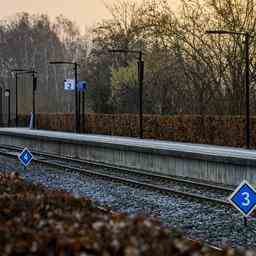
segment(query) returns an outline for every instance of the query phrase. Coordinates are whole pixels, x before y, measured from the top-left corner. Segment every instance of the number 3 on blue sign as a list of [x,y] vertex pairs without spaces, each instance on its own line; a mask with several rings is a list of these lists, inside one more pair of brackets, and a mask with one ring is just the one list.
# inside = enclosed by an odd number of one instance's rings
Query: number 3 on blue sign
[[244,192],[243,191],[242,196],[244,196],[243,200],[244,198],[244,202],[242,202],[242,205],[245,206],[249,206],[251,202],[250,201],[250,194],[248,192]]

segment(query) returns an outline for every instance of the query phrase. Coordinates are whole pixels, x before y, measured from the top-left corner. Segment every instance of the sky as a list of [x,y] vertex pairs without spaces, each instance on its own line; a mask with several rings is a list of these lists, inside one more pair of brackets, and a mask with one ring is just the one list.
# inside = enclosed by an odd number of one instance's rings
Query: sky
[[[5,19],[13,15],[18,12],[27,12],[35,14],[46,13],[52,18],[62,14],[66,17],[77,23],[82,30],[94,24],[99,21],[103,18],[107,18],[109,14],[105,7],[103,2],[110,3],[114,2],[116,0],[0,0],[1,2],[0,15],[0,19]],[[175,6],[175,2],[178,0],[168,0],[168,2]]]

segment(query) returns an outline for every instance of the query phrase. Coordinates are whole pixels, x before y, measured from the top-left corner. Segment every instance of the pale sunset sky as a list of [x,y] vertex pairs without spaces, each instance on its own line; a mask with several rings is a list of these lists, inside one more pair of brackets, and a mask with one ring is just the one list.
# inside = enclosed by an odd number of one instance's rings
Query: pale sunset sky
[[[108,17],[108,12],[105,7],[103,2],[110,3],[114,2],[116,0],[52,0],[1,0],[0,19],[5,19],[9,17],[18,12],[27,12],[35,14],[46,13],[52,18],[62,14],[66,17],[77,23],[82,30],[91,25],[102,19]],[[167,0],[172,6],[176,6],[178,0]],[[139,2],[141,0],[136,0]]]

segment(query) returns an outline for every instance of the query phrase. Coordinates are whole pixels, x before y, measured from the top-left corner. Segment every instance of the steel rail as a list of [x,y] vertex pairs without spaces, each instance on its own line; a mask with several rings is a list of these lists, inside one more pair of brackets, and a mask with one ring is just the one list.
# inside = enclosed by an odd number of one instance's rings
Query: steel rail
[[[153,185],[146,183],[137,181],[132,179],[122,178],[107,174],[99,173],[95,171],[88,170],[81,168],[69,166],[68,165],[49,162],[47,160],[37,159],[33,159],[33,161],[39,164],[42,164],[67,170],[74,171],[78,172],[84,175],[86,174],[92,176],[96,176],[101,178],[106,179],[106,178],[116,182],[116,181],[134,186],[137,186],[147,188],[153,190],[155,190],[161,193],[174,194],[178,196],[187,197],[198,200],[203,200],[208,202],[211,203],[224,205],[229,207],[232,205],[226,201],[221,200],[217,199],[213,199],[208,197],[201,196],[190,193],[178,191],[159,186]],[[13,158],[17,159],[17,151],[16,154],[0,150],[0,155],[2,155]],[[206,244],[207,247],[213,250],[218,253],[224,251],[220,248],[209,244]],[[104,207],[98,207],[103,211],[107,211]],[[196,240],[188,238],[186,238],[191,241],[196,241]],[[4,148],[1,145],[0,148]],[[46,154],[42,153],[44,154],[42,155],[48,155]]]
[[[226,206],[231,207],[231,204],[227,201],[222,200],[192,193],[180,191],[173,189],[168,188],[161,186],[143,182],[134,180],[134,179],[118,177],[114,175],[106,174],[99,172],[82,168],[72,166],[65,164],[49,162],[49,160],[43,159],[33,159],[34,162],[54,167],[61,168],[66,170],[75,171],[80,173],[84,175],[96,176],[104,179],[108,179],[114,181],[140,187],[143,187],[149,189],[158,191],[162,193],[173,194],[177,196],[181,196],[186,198],[190,198],[196,200],[202,201],[206,201],[210,203],[218,204]],[[12,153],[3,151],[0,150],[0,154],[11,157],[17,157],[17,154]]]
[[[141,170],[140,170],[133,168],[126,168],[100,162],[86,160],[70,157],[53,154],[43,153],[45,152],[33,151],[31,149],[31,153],[45,157],[54,159],[59,160],[66,160],[82,164],[86,164],[98,167],[110,168],[110,169],[118,171],[123,171],[128,173],[135,174],[143,176],[146,176],[150,178],[155,178],[162,179],[168,181],[178,182],[180,183],[198,186],[203,188],[207,188],[211,189],[218,190],[225,192],[229,192],[231,193],[233,192],[235,188],[230,186],[223,186],[200,182],[199,181],[195,181],[184,178],[170,176],[158,174],[152,172],[148,172]],[[0,148],[11,149],[19,150],[23,150],[23,147],[5,145],[1,145]]]

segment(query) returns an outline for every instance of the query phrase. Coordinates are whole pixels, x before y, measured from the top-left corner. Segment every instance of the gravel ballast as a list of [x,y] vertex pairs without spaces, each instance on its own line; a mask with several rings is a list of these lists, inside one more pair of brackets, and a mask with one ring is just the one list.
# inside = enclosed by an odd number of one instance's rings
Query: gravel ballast
[[110,207],[115,211],[126,213],[131,216],[139,214],[155,217],[161,220],[164,226],[174,227],[181,231],[189,238],[203,241],[209,244],[221,247],[229,245],[235,247],[239,247],[256,248],[256,224],[255,220],[249,220],[249,227],[244,227],[243,219],[237,210],[224,207],[210,205],[205,203],[193,202],[179,197],[168,195],[163,195],[156,192],[132,187],[118,183],[86,176],[73,172],[52,169],[45,166],[32,165],[26,172],[22,169],[16,160],[1,156],[0,161],[3,170],[8,171],[18,171],[27,181],[43,185],[49,188],[55,188],[62,189],[71,193],[78,197],[86,196],[92,199],[102,206],[106,206]]

